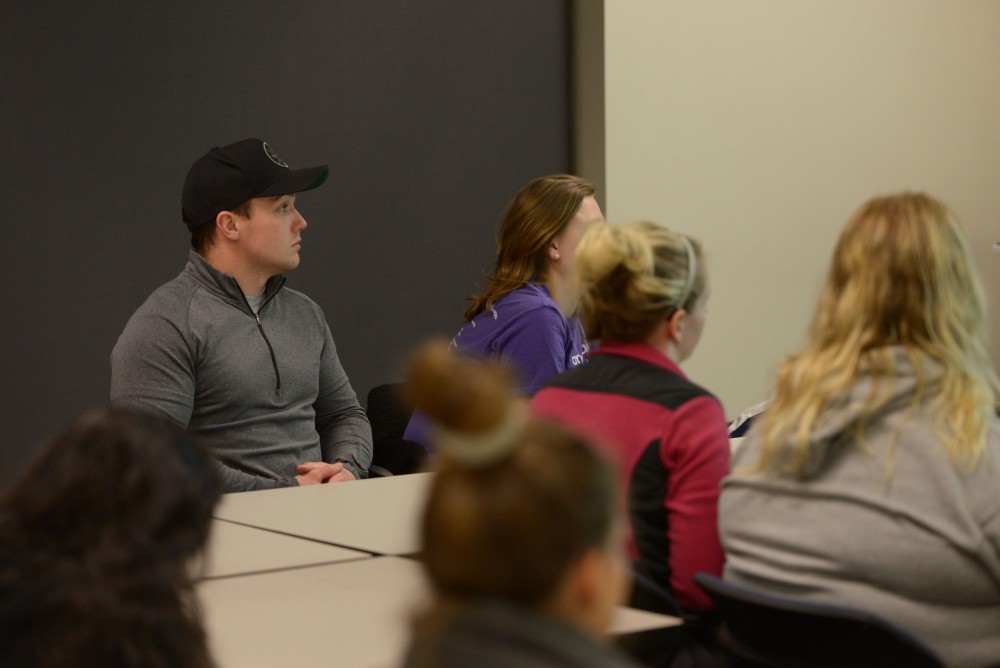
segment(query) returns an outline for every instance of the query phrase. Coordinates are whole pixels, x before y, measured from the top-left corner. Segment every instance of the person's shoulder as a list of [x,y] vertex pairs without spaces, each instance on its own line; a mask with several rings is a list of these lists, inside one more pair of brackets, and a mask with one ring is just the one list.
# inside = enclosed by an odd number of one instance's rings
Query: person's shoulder
[[505,296],[494,305],[494,310],[498,316],[509,321],[528,320],[535,322],[546,322],[563,326],[567,324],[567,319],[542,286],[531,284],[527,284]]
[[186,272],[182,273],[153,290],[136,311],[134,316],[162,315],[166,316],[179,310],[186,310],[195,294],[203,290],[203,286]]
[[715,394],[703,386],[694,382],[687,378],[682,378],[683,382],[690,394],[692,400],[697,399],[697,405],[704,410],[710,410],[719,412],[720,414],[724,414],[724,410],[721,402]]
[[629,396],[635,399],[659,405],[671,411],[686,410],[718,412],[722,414],[721,403],[711,392],[672,369],[637,357],[618,353],[606,347],[599,347],[591,351],[589,362],[564,373],[555,382],[565,383],[574,382],[585,382],[596,387],[604,387],[608,392]]
[[461,330],[469,328],[478,333],[476,338],[487,333],[491,336],[497,336],[539,326],[545,323],[549,326],[563,326],[564,317],[546,293],[539,294],[535,286],[529,284],[507,294],[472,318]]
[[276,298],[280,298],[289,300],[294,303],[308,306],[311,308],[319,308],[317,302],[304,293],[298,290],[284,286],[276,294]]
[[532,283],[528,283],[508,293],[498,300],[496,304],[518,305],[528,307],[546,307],[557,308],[554,302],[543,285]]
[[[312,322],[322,329],[329,327],[325,313],[318,303],[303,292],[283,286],[271,299],[279,304],[285,319],[290,318],[292,322],[301,324],[307,321]],[[268,308],[265,304],[264,309]]]
[[125,325],[113,349],[112,357],[149,355],[158,348],[178,343],[181,338],[186,338],[190,330],[192,305],[196,300],[196,295],[204,289],[196,280],[183,274],[163,284],[153,291],[132,314]]
[[321,319],[325,319],[324,312],[318,303],[303,292],[284,286],[275,294],[274,299],[284,303],[290,308],[307,312]]
[[673,414],[673,419],[680,420],[689,425],[695,425],[700,433],[713,435],[713,439],[726,444],[725,451],[729,453],[728,423],[722,403],[716,396],[702,386],[684,378],[672,393],[667,393],[661,396],[662,405],[669,408]]

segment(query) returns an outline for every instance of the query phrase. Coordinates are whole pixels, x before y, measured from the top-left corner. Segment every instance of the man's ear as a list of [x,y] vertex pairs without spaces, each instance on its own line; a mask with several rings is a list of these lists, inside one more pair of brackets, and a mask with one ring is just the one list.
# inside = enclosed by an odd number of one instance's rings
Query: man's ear
[[222,211],[217,214],[215,223],[220,235],[225,238],[235,242],[239,237],[239,228],[236,217],[230,211]]

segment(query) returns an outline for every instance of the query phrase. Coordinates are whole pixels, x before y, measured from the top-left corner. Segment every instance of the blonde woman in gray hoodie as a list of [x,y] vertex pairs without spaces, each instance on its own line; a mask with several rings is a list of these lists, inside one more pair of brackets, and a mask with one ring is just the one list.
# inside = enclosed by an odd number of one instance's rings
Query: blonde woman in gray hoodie
[[870,200],[850,219],[838,242],[805,347],[780,367],[774,401],[733,457],[732,474],[724,481],[719,510],[721,535],[727,557],[725,579],[774,594],[868,610],[912,633],[948,664],[967,667],[995,665],[1000,658],[1000,429],[996,415],[997,381],[988,356],[984,294],[959,223],[945,205],[928,195],[906,193]]

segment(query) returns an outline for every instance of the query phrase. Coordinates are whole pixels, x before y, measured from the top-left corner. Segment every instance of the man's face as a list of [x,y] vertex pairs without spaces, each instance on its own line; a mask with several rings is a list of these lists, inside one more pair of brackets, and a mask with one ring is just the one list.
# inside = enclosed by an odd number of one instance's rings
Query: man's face
[[308,225],[295,207],[296,194],[290,194],[274,197],[264,197],[251,199],[250,217],[239,220],[241,229],[240,244],[244,257],[252,267],[262,274],[272,276],[290,271],[298,266],[300,261],[299,254],[301,243],[301,232]]

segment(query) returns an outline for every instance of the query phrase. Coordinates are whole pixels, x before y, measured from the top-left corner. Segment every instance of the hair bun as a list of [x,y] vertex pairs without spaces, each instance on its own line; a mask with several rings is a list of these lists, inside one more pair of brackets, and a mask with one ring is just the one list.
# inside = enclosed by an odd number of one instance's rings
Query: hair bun
[[434,423],[433,439],[440,452],[459,463],[471,466],[486,466],[499,460],[515,446],[517,434],[525,420],[523,406],[514,400],[509,370],[497,363],[473,359],[451,351],[443,339],[423,343],[413,355],[408,374],[407,392],[410,403],[425,413]]
[[490,429],[476,432],[466,432],[456,431],[439,424],[433,429],[433,437],[440,453],[457,463],[470,468],[484,468],[500,461],[513,451],[518,442],[517,438],[526,423],[526,411],[523,405],[516,403],[510,403],[507,408],[507,413],[503,420]]

